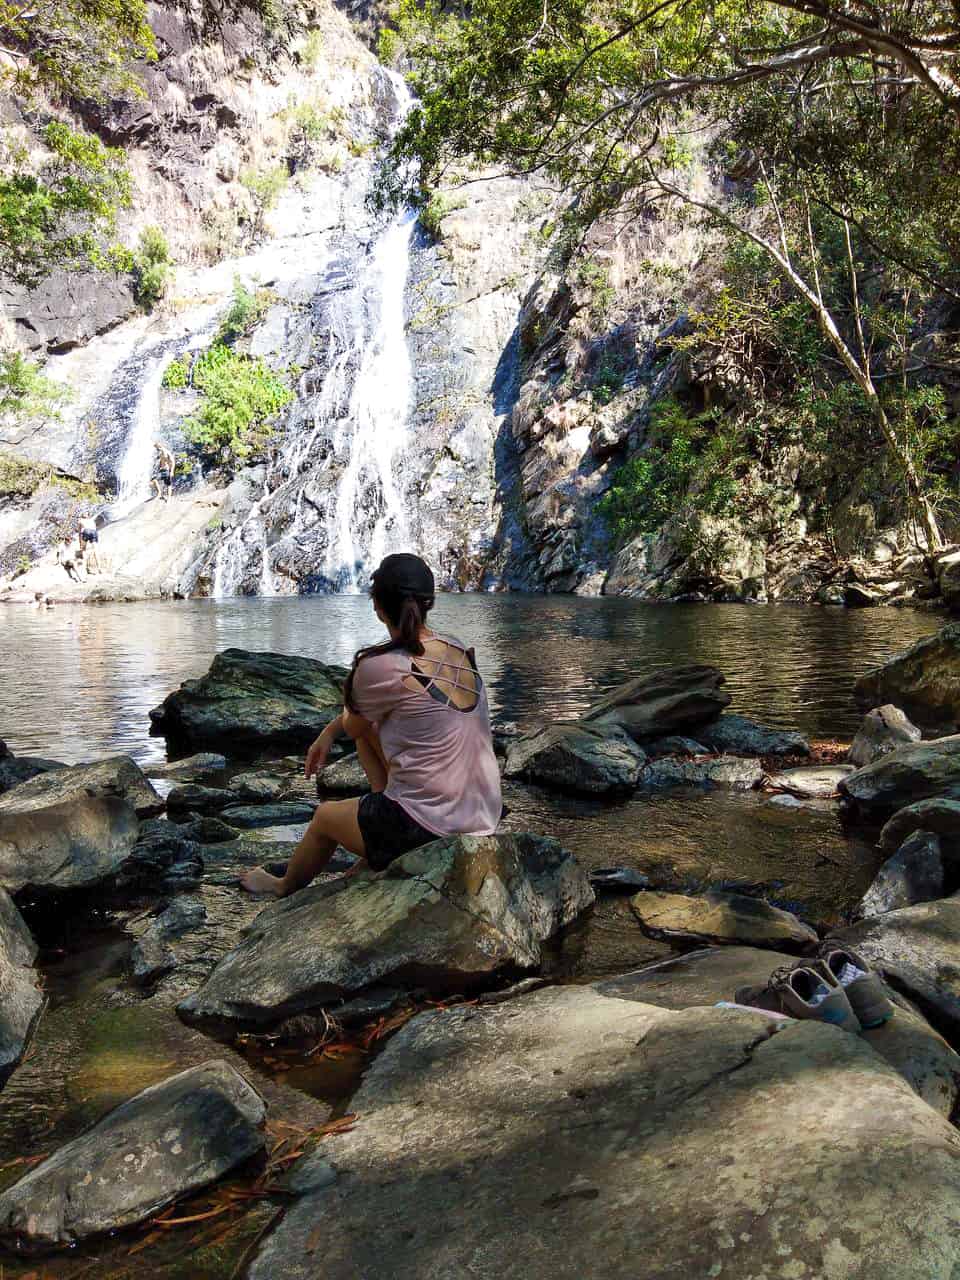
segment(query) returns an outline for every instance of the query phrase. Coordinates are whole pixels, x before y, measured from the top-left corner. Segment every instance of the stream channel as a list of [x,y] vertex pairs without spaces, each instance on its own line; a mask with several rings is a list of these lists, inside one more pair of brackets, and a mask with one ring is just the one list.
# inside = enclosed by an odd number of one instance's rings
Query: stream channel
[[[622,599],[490,595],[440,597],[432,623],[475,644],[496,719],[526,728],[551,718],[572,717],[614,684],[655,667],[694,661],[714,664],[725,673],[734,711],[818,740],[850,740],[859,721],[850,696],[856,675],[937,628],[937,616],[904,610],[849,611],[783,606],[658,606]],[[10,605],[0,619],[0,731],[14,752],[75,762],[125,752],[145,765],[163,758],[163,742],[149,736],[148,711],[184,679],[202,674],[217,651],[230,647],[297,653],[346,664],[358,646],[380,638],[369,601],[356,595],[294,598],[199,600],[37,610]],[[221,1055],[240,1063],[236,1051],[179,1024],[172,1010],[174,988],[150,997],[135,990],[125,973],[132,939],[124,927],[137,910],[103,900],[76,905],[69,916],[26,911],[41,947],[40,963],[49,1000],[29,1054],[0,1095],[0,1187],[24,1174],[24,1161],[59,1147],[127,1096],[181,1068]],[[613,802],[588,801],[532,787],[506,786],[507,828],[557,836],[588,867],[628,865],[682,887],[763,885],[764,895],[822,929],[838,921],[862,895],[880,860],[869,832],[844,830],[834,805],[787,806],[762,793],[686,790]],[[0,1274],[5,1277],[143,1276],[209,1278],[241,1275],[245,1252],[279,1209],[275,1198],[221,1216],[199,1241],[171,1229],[135,1253],[142,1232],[62,1259],[4,1261]],[[248,1050],[244,1068],[267,1097],[277,1142],[343,1113],[368,1058],[360,1052],[296,1062]],[[630,911],[628,897],[600,894],[596,908],[563,938],[550,960],[550,975],[560,981],[584,981],[638,967],[670,953],[667,945],[645,938]],[[232,885],[205,888],[209,924],[222,949],[251,912]],[[252,832],[257,839],[292,839],[297,831]],[[181,980],[190,989],[189,965]]]

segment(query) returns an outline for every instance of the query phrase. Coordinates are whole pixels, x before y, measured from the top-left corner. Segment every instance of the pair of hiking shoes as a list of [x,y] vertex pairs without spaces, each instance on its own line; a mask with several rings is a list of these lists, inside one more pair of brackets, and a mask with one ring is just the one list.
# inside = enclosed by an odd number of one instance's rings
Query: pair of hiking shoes
[[821,946],[816,960],[804,961],[775,970],[765,987],[741,987],[735,994],[735,1002],[802,1019],[818,1019],[854,1033],[879,1027],[893,1017],[894,1009],[878,976],[871,971],[866,961],[853,951],[827,942]]

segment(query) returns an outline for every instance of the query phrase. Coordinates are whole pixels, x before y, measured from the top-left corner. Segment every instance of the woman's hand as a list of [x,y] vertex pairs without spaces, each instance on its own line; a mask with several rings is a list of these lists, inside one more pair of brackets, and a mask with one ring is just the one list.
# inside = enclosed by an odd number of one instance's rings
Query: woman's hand
[[310,747],[305,760],[304,771],[305,778],[309,779],[323,769],[327,761],[333,743],[342,731],[343,727],[343,715],[339,716],[326,727]]

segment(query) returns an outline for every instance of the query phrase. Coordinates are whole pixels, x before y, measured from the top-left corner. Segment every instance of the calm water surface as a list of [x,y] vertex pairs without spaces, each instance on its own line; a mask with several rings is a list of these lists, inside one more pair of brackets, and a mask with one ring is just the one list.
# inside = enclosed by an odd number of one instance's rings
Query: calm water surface
[[[937,628],[941,619],[921,612],[877,609],[854,611],[785,606],[651,605],[625,599],[468,595],[441,597],[432,618],[435,626],[475,643],[497,715],[523,724],[579,711],[615,683],[655,667],[686,662],[714,663],[725,673],[736,711],[821,737],[852,735],[857,719],[850,696],[855,676]],[[382,629],[365,597],[315,597],[68,606],[39,611],[24,605],[0,609],[0,733],[17,753],[43,754],[72,762],[122,750],[145,762],[163,756],[163,743],[149,738],[147,712],[184,679],[202,675],[216,652],[230,646],[301,654],[346,664],[358,646],[381,639]]]

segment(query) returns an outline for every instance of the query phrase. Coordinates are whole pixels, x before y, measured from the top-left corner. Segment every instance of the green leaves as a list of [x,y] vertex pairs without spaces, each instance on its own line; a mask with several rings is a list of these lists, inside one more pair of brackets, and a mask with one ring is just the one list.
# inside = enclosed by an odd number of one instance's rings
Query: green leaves
[[193,443],[210,452],[228,451],[238,458],[245,459],[261,449],[270,433],[270,421],[293,397],[293,393],[282,379],[267,367],[262,360],[238,353],[219,341],[193,362],[193,387],[204,393],[199,409],[184,424],[185,435]]

